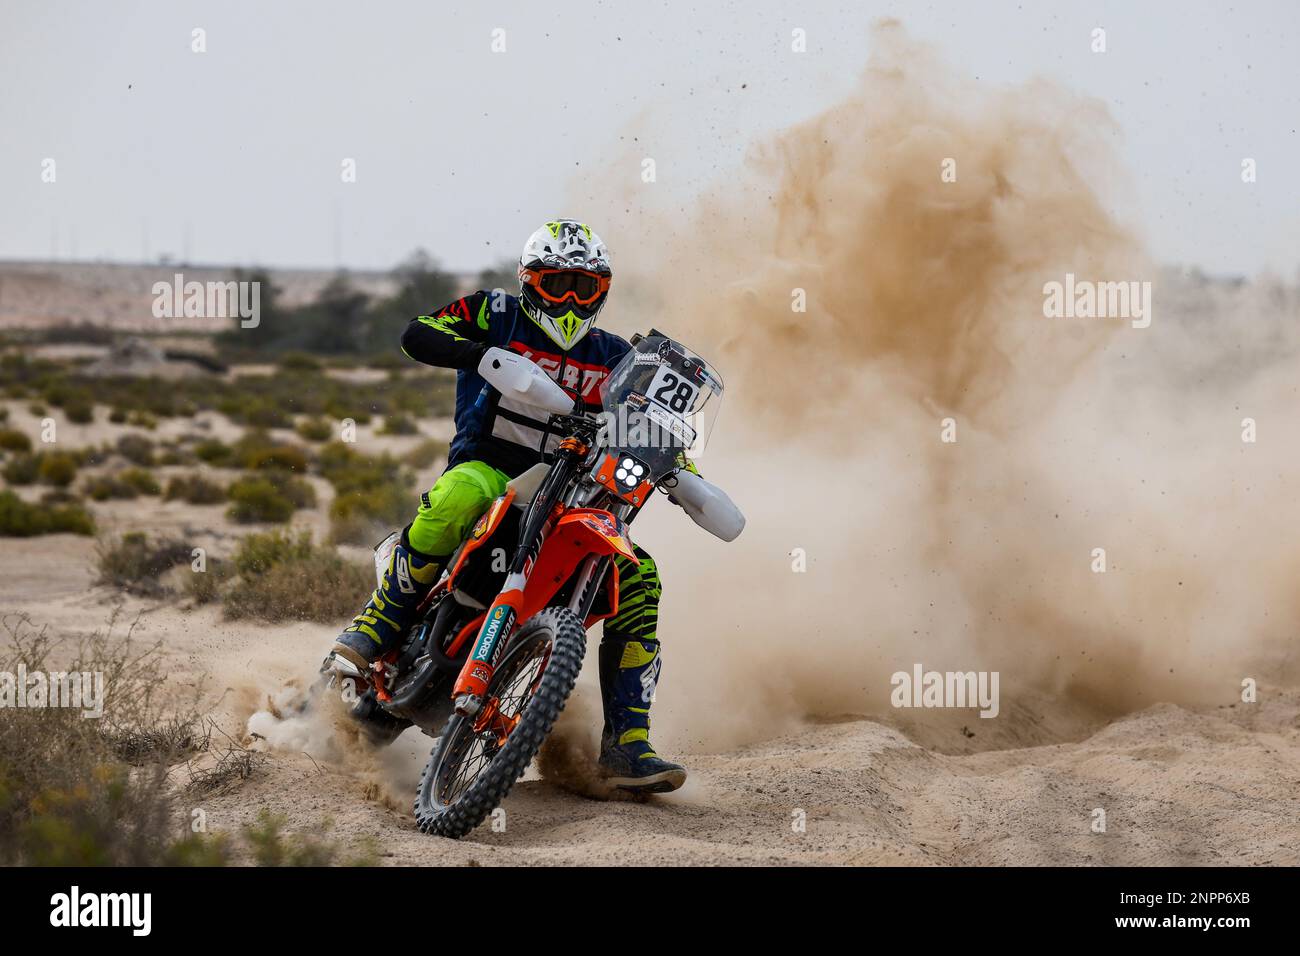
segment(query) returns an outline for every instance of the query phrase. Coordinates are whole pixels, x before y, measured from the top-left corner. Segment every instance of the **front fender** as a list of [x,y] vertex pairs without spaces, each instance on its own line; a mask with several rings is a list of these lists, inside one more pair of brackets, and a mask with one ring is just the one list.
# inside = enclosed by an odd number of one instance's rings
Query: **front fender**
[[582,508],[569,510],[557,523],[553,535],[564,530],[576,540],[589,542],[590,550],[608,554],[621,554],[639,564],[625,524],[608,510]]
[[518,619],[524,621],[548,605],[555,594],[572,575],[582,561],[592,553],[625,557],[639,564],[625,524],[608,511],[601,509],[571,509],[562,516],[544,542],[541,551],[529,575]]

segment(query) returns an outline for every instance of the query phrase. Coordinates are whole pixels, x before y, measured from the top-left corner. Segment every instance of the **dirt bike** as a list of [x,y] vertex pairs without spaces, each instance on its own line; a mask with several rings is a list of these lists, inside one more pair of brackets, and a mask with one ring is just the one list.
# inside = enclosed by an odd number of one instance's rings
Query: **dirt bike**
[[[725,493],[686,467],[686,454],[701,447],[716,416],[723,388],[721,379],[702,357],[654,330],[638,337],[606,381],[601,415],[575,411],[575,401],[539,367],[518,354],[497,348],[487,350],[477,370],[502,395],[543,410],[558,442],[549,458],[517,476],[479,518],[451,558],[399,648],[372,666],[372,674],[357,673],[352,711],[376,741],[389,741],[412,724],[438,739],[421,778],[414,806],[420,830],[453,838],[468,834],[500,804],[540,749],[574,687],[584,658],[587,628],[617,612],[618,576],[614,555],[637,562],[627,528],[657,489],[667,492],[697,524],[727,542],[737,538],[745,519]],[[398,536],[394,533],[376,549],[376,569],[381,578]]]

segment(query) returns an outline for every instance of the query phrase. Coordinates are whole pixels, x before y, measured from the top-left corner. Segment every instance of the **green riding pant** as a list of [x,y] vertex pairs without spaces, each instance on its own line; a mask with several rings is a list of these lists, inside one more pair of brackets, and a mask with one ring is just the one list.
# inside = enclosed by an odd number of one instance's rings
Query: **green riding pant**
[[482,462],[470,461],[459,464],[445,472],[428,492],[421,495],[419,510],[407,533],[408,542],[415,550],[444,562],[460,544],[474,523],[497,497],[505,493],[509,478],[506,474]]

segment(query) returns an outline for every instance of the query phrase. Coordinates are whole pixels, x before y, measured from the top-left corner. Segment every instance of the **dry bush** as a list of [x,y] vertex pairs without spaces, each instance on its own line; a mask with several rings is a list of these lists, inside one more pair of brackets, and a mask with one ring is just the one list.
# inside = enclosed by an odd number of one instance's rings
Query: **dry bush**
[[316,497],[313,487],[305,481],[286,472],[267,471],[254,473],[237,479],[227,488],[227,496],[232,503],[227,512],[228,518],[238,523],[276,523],[288,521],[297,509],[315,507]]
[[449,446],[447,442],[434,439],[424,439],[402,457],[403,462],[413,468],[418,469],[430,468],[434,463],[447,457]]
[[73,645],[55,640],[24,616],[9,616],[0,621],[0,672],[15,675],[58,672],[99,674],[102,717],[84,717],[85,708],[0,706],[0,834],[0,863],[28,865],[152,865],[175,861],[179,846],[193,857],[201,849],[193,840],[179,841],[166,785],[167,768],[197,743],[192,716],[164,716],[160,705],[165,676],[160,667],[159,645],[144,646],[132,638],[132,629],[117,637],[115,619],[102,631]]
[[374,583],[371,568],[344,560],[332,546],[315,544],[309,532],[295,535],[281,530],[244,537],[233,561],[238,576],[223,595],[224,611],[229,618],[251,617],[269,621],[293,620],[334,621],[351,615],[363,604]]
[[363,456],[342,442],[334,442],[323,447],[318,457],[319,472],[335,487],[336,495],[330,506],[331,540],[337,543],[370,544],[392,528],[405,523],[416,508],[416,494],[413,488],[414,478],[402,462],[387,454],[371,457]]
[[133,499],[139,494],[134,487],[121,479],[120,474],[102,474],[89,477],[83,482],[82,487],[83,492],[94,501],[101,502],[117,499]]
[[327,418],[305,418],[296,425],[295,429],[298,435],[306,440],[314,442],[322,442],[327,441],[333,436],[334,426]]
[[315,833],[295,834],[287,840],[283,830],[287,820],[264,810],[259,814],[256,824],[244,828],[243,834],[256,865],[272,867],[300,867],[336,865],[373,866],[378,864],[378,850],[373,840],[365,844],[359,852],[347,858],[342,858],[343,847]]
[[97,583],[111,586],[130,593],[144,596],[157,597],[169,592],[161,578],[172,568],[190,561],[192,550],[188,544],[175,539],[153,539],[142,532],[128,532],[118,539],[101,541],[97,548],[97,559],[100,575]]
[[134,433],[120,436],[116,445],[116,452],[135,466],[148,467],[154,465],[154,454],[155,444],[151,439]]
[[202,752],[212,752],[212,741],[215,734],[224,741],[215,761],[208,767],[195,768],[190,762],[186,766],[189,778],[185,788],[186,792],[192,794],[218,794],[226,792],[252,776],[267,757],[264,753],[247,749],[220,729],[216,723],[209,718],[202,726],[204,734]]
[[220,484],[210,480],[197,473],[174,476],[169,481],[164,495],[167,500],[182,500],[189,504],[197,505],[218,503],[226,500],[227,490]]
[[0,429],[0,450],[16,452],[30,452],[32,448],[32,443],[30,439],[24,432],[10,428]]

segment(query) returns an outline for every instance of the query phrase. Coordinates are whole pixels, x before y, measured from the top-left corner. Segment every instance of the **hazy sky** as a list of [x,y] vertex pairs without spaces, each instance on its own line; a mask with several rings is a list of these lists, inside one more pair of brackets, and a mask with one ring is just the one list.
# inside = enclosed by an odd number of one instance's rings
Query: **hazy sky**
[[[1122,210],[1161,261],[1195,264],[1217,273],[1274,269],[1292,277],[1300,258],[1300,2],[1074,2],[801,3],[782,0],[694,3],[610,2],[174,2],[4,0],[0,14],[0,258],[152,259],[164,253],[198,262],[387,268],[421,245],[454,269],[472,269],[516,254],[528,232],[554,214],[589,217],[572,203],[586,178],[619,178],[635,189],[640,171],[623,141],[638,116],[672,143],[637,142],[646,155],[672,157],[657,168],[660,182],[687,190],[725,173],[754,138],[820,111],[852,87],[869,53],[868,24],[881,15],[897,15],[913,35],[937,45],[952,64],[988,83],[1010,83],[1041,75],[1106,102],[1119,123],[1135,209]],[[1258,161],[1258,182],[1241,182],[1242,157]],[[1092,28],[1107,30],[1107,53],[1090,52]],[[794,28],[807,30],[807,53],[790,52]],[[191,52],[193,29],[206,30],[206,53]],[[356,182],[340,181],[344,158],[356,161]],[[42,182],[42,162],[54,158],[56,182]],[[641,237],[606,237],[615,251]],[[491,49],[497,28],[504,30],[505,52]]]

